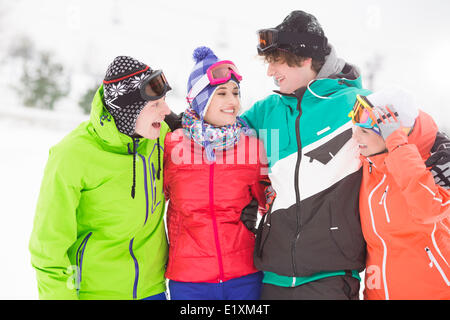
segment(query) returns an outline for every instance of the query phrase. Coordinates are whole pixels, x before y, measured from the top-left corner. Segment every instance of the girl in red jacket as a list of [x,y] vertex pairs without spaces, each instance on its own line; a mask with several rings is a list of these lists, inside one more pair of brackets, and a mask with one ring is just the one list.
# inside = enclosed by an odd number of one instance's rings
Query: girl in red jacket
[[432,118],[417,108],[411,96],[403,90],[394,88],[382,91],[366,96],[358,96],[351,115],[355,125],[353,136],[359,145],[363,166],[363,178],[360,193],[360,211],[362,228],[367,247],[364,299],[450,299],[450,217],[450,192],[438,185],[424,163],[430,155],[430,150],[436,138],[437,127]]
[[247,206],[254,197],[262,208],[265,204],[264,183],[267,179],[267,163],[264,148],[244,122],[237,115],[240,108],[240,91],[239,83],[242,78],[232,61],[219,61],[210,48],[200,47],[194,51],[195,65],[188,82],[188,97],[189,107],[184,113],[182,120],[182,127],[167,135],[165,141],[164,164],[164,185],[166,198],[170,200],[167,213],[168,233],[170,246],[166,278],[170,279],[169,284],[171,299],[212,299],[216,300],[231,299],[259,299],[262,276],[254,267],[253,256],[255,236],[240,219],[243,208]]

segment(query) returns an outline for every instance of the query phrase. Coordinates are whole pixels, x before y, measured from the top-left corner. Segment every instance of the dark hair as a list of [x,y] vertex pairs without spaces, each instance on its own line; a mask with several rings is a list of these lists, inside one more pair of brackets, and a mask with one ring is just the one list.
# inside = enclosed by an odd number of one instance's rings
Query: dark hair
[[[265,63],[272,63],[276,62],[285,63],[290,67],[296,67],[294,66],[300,67],[302,64],[308,57],[304,57],[298,56],[286,50],[280,49],[276,49],[263,54],[261,57],[263,58]],[[323,66],[326,60],[321,60],[312,58],[312,70],[314,70],[317,74]]]

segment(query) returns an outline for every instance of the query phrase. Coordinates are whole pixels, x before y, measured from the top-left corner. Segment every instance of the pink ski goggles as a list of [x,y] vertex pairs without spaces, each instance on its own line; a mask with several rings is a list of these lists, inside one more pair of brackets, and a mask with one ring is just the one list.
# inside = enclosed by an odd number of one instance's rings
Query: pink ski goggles
[[239,72],[237,68],[233,62],[228,60],[224,60],[215,63],[208,68],[205,75],[200,78],[194,85],[188,93],[186,98],[189,103],[205,88],[209,85],[216,85],[225,83],[229,81],[233,75],[238,82],[242,81],[242,77]]
[[239,72],[237,68],[233,62],[228,60],[224,60],[216,63],[209,67],[206,72],[208,77],[210,85],[215,85],[225,83],[231,79],[231,75],[234,75],[238,81],[242,81],[242,77]]

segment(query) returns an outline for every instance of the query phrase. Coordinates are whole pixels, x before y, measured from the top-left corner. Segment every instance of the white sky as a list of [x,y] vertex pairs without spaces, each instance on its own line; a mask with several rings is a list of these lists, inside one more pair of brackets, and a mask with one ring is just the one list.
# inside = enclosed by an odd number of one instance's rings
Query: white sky
[[174,89],[167,97],[170,107],[178,113],[186,107],[184,100],[187,78],[193,66],[192,50],[199,45],[211,46],[219,58],[233,60],[245,78],[241,84],[244,109],[250,107],[255,101],[268,95],[274,87],[272,80],[265,76],[266,68],[256,56],[256,29],[278,25],[291,10],[300,9],[314,14],[322,25],[329,40],[335,47],[339,56],[360,67],[363,75],[368,72],[366,64],[377,54],[383,56],[383,64],[377,75],[375,89],[393,84],[402,86],[414,92],[424,108],[450,134],[449,88],[450,58],[450,0],[409,1],[398,0],[284,1],[210,1],[89,0],[47,1],[18,0],[14,1],[0,0],[0,62],[9,45],[25,34],[32,39],[39,50],[53,50],[59,60],[64,62],[72,77],[72,93],[54,113],[27,109],[20,106],[8,88],[20,75],[20,70],[6,59],[0,66],[0,83],[2,98],[0,105],[0,138],[3,142],[0,157],[0,212],[0,244],[2,255],[0,266],[0,299],[24,299],[37,297],[34,273],[29,263],[28,242],[40,183],[49,148],[85,118],[77,106],[77,101],[86,88],[100,82],[109,63],[118,55],[131,55],[155,68],[162,68]]
[[205,1],[92,0],[47,1],[18,0],[14,2],[3,1],[5,23],[0,23],[0,28],[10,36],[26,34],[35,41],[38,48],[55,51],[59,60],[64,61],[72,75],[73,95],[75,100],[88,86],[101,80],[108,65],[116,55],[131,55],[155,68],[163,68],[174,90],[168,97],[169,103],[173,98],[172,109],[179,112],[185,108],[184,99],[187,77],[193,65],[191,56],[194,48],[200,45],[210,46],[220,58],[234,60],[244,77],[242,85],[243,109],[248,108],[257,100],[269,94],[274,87],[272,80],[265,76],[265,66],[256,56],[256,30],[265,27],[275,27],[291,10],[300,9],[314,14],[322,25],[329,40],[336,48],[338,54],[347,61],[360,67],[363,75],[368,72],[367,64],[377,53],[383,57],[383,64],[377,75],[375,89],[393,84],[402,86],[416,93],[417,97],[438,122],[450,129],[450,114],[445,102],[446,94],[450,88],[450,63],[448,59],[450,52],[450,23],[448,17],[450,10],[450,1],[442,0],[416,1],[394,0],[361,1],[353,0],[280,1],[266,0],[254,1],[230,0],[225,2]]

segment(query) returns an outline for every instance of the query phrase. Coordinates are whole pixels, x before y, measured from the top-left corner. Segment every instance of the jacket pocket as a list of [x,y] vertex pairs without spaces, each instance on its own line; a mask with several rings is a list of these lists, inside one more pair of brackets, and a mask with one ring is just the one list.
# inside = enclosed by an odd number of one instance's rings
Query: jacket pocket
[[357,179],[357,174],[353,179],[349,179],[341,182],[339,187],[335,190],[331,196],[330,206],[329,210],[330,214],[329,234],[332,240],[339,251],[341,257],[358,267],[353,269],[364,269],[366,245],[362,232],[359,209],[359,183],[356,183]]
[[79,292],[82,279],[82,272],[83,260],[86,246],[88,241],[92,234],[92,231],[85,236],[85,237],[77,249],[76,254],[77,277],[76,282],[76,286],[77,292]]
[[328,231],[332,240],[334,244],[339,250],[340,253],[346,258],[350,260],[357,258],[361,250],[361,239],[358,239],[357,231],[356,229],[361,227],[356,224],[342,216],[343,213],[334,212],[331,209],[330,214],[330,223]]
[[448,286],[450,286],[450,282],[448,279],[448,278],[433,254],[431,250],[427,247],[425,247],[425,250],[427,254],[430,261],[429,265],[431,269],[432,268],[435,267],[440,274],[443,280],[446,284]]
[[387,185],[385,191],[384,191],[380,200],[379,203],[380,206],[383,206],[386,218],[387,223],[390,223],[390,219],[389,212],[388,212],[386,203],[387,199],[386,199],[388,194],[389,186],[390,185]]

